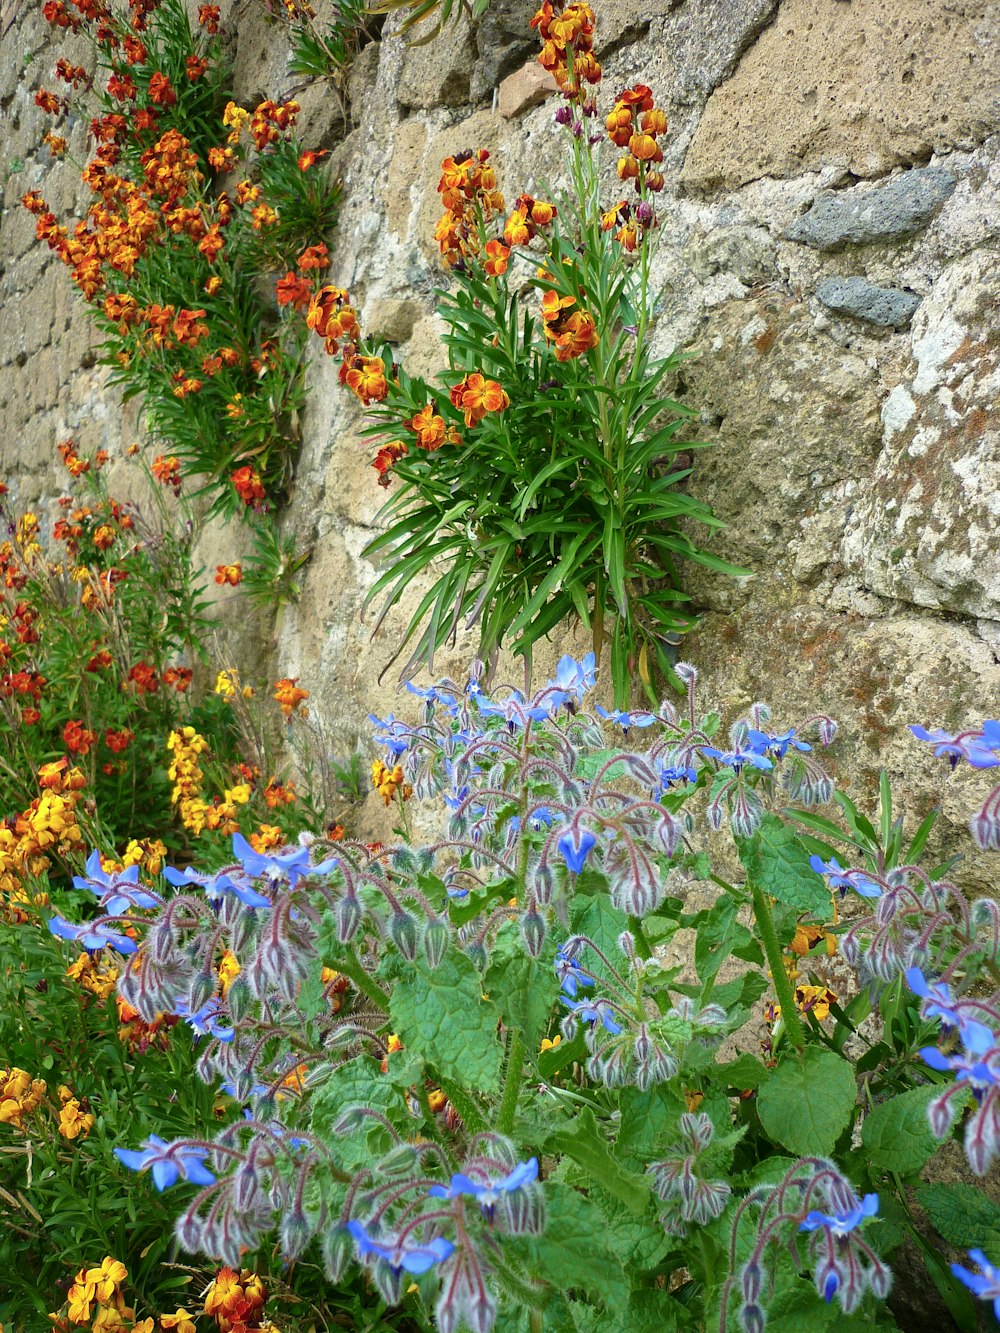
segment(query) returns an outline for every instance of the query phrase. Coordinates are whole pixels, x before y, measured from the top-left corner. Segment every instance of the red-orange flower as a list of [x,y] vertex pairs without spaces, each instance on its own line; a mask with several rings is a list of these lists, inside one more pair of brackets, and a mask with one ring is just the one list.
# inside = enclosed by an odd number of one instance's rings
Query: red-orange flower
[[134,739],[134,734],[131,730],[125,729],[119,732],[108,728],[105,733],[105,742],[108,748],[114,753],[120,753],[129,747]]
[[450,398],[453,405],[463,411],[466,427],[472,427],[480,422],[490,412],[502,412],[509,404],[509,396],[495,380],[487,380],[479,371],[465,376],[463,380],[451,389]]
[[155,670],[150,664],[140,661],[130,668],[127,679],[134,685],[137,693],[142,694],[152,693],[158,690],[159,682]]
[[356,356],[351,358],[344,379],[346,384],[366,406],[372,402],[383,401],[388,393],[388,383],[385,377],[385,364],[383,358],[375,357]]
[[491,239],[486,246],[486,258],[483,265],[485,272],[490,276],[500,276],[507,270],[510,252],[510,248],[498,239]]
[[312,270],[320,270],[329,266],[329,252],[326,244],[320,243],[309,247],[298,256],[297,263],[298,270],[302,273]]
[[216,566],[215,583],[222,585],[237,586],[241,583],[243,576],[242,565],[238,562],[230,565],[222,564]]
[[156,72],[151,76],[148,87],[148,95],[151,101],[157,105],[170,106],[176,104],[177,95],[166,75],[160,72]]
[[294,678],[284,678],[276,682],[273,697],[278,702],[282,712],[286,718],[290,718],[293,713],[298,713],[302,716],[307,716],[307,711],[301,708],[302,702],[309,697],[309,692],[299,687],[297,683],[299,677]]
[[81,721],[75,719],[66,722],[62,733],[64,742],[69,750],[84,757],[96,741],[96,733],[86,728]]
[[185,693],[191,684],[193,677],[193,669],[180,667],[169,667],[163,672],[162,681],[165,686],[173,687],[177,693]]
[[280,279],[276,285],[276,296],[279,306],[285,306],[291,304],[294,308],[300,311],[308,307],[312,296],[312,289],[309,281],[293,272],[289,271],[284,278]]
[[259,508],[266,499],[266,493],[260,476],[252,466],[246,465],[232,472],[230,479],[244,505]]
[[202,4],[198,10],[198,24],[205,28],[209,34],[215,34],[219,31],[220,6],[215,4]]
[[459,438],[454,428],[448,429],[443,418],[434,411],[433,404],[428,403],[411,419],[404,423],[417,434],[416,446],[429,452],[436,450],[446,443],[457,443]]
[[387,488],[391,483],[390,474],[397,460],[407,455],[409,451],[404,441],[395,440],[379,449],[371,465],[377,472],[379,485]]
[[163,485],[172,489],[176,495],[180,494],[182,481],[180,460],[175,456],[169,456],[157,455],[151,466],[152,475]]

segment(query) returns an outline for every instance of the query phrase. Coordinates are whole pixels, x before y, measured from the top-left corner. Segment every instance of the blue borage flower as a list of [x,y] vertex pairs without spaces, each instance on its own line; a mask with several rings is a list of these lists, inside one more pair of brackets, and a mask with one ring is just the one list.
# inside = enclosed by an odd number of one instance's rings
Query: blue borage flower
[[614,1019],[614,1011],[607,1001],[599,1000],[573,1000],[561,997],[561,1001],[575,1016],[579,1020],[585,1023],[594,1023],[599,1021],[610,1035],[619,1035],[623,1030],[622,1026]]
[[562,656],[559,661],[555,680],[548,682],[548,688],[553,689],[563,696],[559,701],[563,703],[573,696],[577,703],[581,703],[586,693],[596,685],[596,656],[594,652],[589,652],[579,662],[568,654]]
[[560,983],[561,990],[571,998],[575,998],[580,988],[589,989],[593,988],[595,984],[594,980],[582,970],[580,963],[574,958],[568,956],[561,946],[557,951],[554,963],[555,970]]
[[982,1100],[981,1094],[1000,1085],[1000,1038],[982,1023],[966,1021],[960,1028],[960,1036],[964,1051],[946,1055],[936,1047],[923,1047],[920,1051],[921,1058],[932,1068],[940,1072],[954,1072],[957,1082],[965,1082],[977,1095],[977,1100]]
[[1000,756],[992,752],[1000,749],[1000,721],[986,720],[979,731],[971,730],[952,734],[939,729],[929,730],[922,726],[911,724],[909,730],[919,740],[934,744],[935,756],[947,756],[953,769],[963,757],[973,768],[982,769],[1000,766]]
[[1000,1268],[991,1265],[982,1249],[973,1249],[968,1251],[969,1257],[982,1272],[976,1273],[956,1263],[950,1263],[951,1272],[979,1299],[993,1302],[993,1312],[996,1319],[1000,1322]]
[[730,751],[723,751],[717,748],[708,746],[701,746],[701,753],[707,757],[716,759],[722,766],[732,768],[737,774],[746,765],[765,771],[772,770],[774,765],[770,759],[752,749],[738,749]]
[[244,875],[234,868],[209,874],[199,872],[190,867],[180,871],[166,864],[162,872],[165,879],[175,887],[200,887],[211,902],[219,902],[227,892],[231,892],[246,906],[254,908],[271,907],[271,901],[252,887]]
[[454,1251],[455,1246],[444,1237],[436,1237],[424,1245],[416,1244],[384,1244],[370,1237],[361,1223],[351,1219],[345,1227],[354,1239],[360,1258],[371,1257],[387,1262],[396,1274],[403,1270],[415,1275],[425,1273],[436,1264],[446,1261]]
[[90,892],[100,899],[108,915],[120,915],[130,907],[149,909],[162,905],[159,897],[138,886],[139,865],[132,865],[111,875],[102,869],[100,852],[95,849],[88,857],[85,865],[86,877],[73,876],[72,881],[75,888]]
[[369,714],[368,719],[373,727],[373,739],[376,744],[384,747],[393,761],[409,750],[413,736],[413,730],[410,725],[396,719],[392,713],[384,720],[373,714]]
[[608,711],[600,705],[596,705],[595,710],[599,716],[605,720],[612,721],[621,727],[626,734],[631,727],[646,728],[659,720],[656,714],[648,711],[629,712],[624,710]]
[[48,928],[51,934],[59,938],[73,941],[88,952],[95,952],[110,947],[123,955],[137,952],[137,945],[134,940],[100,923],[90,923],[74,924],[57,915],[49,919]]
[[533,1157],[527,1162],[519,1163],[505,1176],[499,1179],[474,1180],[462,1172],[452,1175],[449,1186],[433,1185],[427,1191],[430,1197],[452,1199],[462,1196],[470,1196],[475,1198],[485,1216],[491,1217],[496,1204],[502,1195],[513,1193],[538,1179],[538,1159]]
[[233,836],[233,853],[248,874],[255,877],[262,877],[273,881],[286,880],[293,888],[299,879],[314,875],[328,875],[340,862],[335,856],[314,866],[310,864],[308,847],[300,846],[281,852],[258,853],[239,832]]
[[660,791],[665,792],[676,785],[693,783],[697,781],[697,771],[691,766],[671,765],[663,768],[660,773]]
[[812,746],[796,738],[796,729],[792,728],[779,735],[772,735],[753,728],[748,728],[748,737],[751,749],[760,754],[770,754],[782,759],[790,747],[801,752],[811,752]]
[[993,1035],[987,1026],[970,1017],[967,1011],[971,1008],[979,1010],[975,1002],[954,999],[948,984],[940,981],[928,982],[919,968],[911,967],[905,971],[906,981],[912,991],[922,999],[921,1013],[924,1018],[938,1017],[946,1029],[958,1029],[965,1039],[966,1033],[974,1041],[982,1042],[992,1039]]
[[220,1001],[214,996],[193,1013],[183,1002],[176,1005],[175,1010],[176,1014],[187,1022],[192,1029],[196,1038],[207,1035],[225,1043],[231,1042],[235,1036],[235,1029],[219,1026]]
[[574,824],[557,840],[557,847],[571,873],[578,874],[583,870],[588,856],[597,843],[596,837],[586,829]]
[[122,1164],[132,1170],[140,1172],[150,1169],[156,1189],[162,1192],[181,1179],[191,1184],[205,1186],[215,1184],[215,1177],[203,1164],[208,1151],[179,1142],[168,1143],[157,1135],[151,1134],[146,1141],[145,1147],[138,1151],[119,1148],[114,1149],[115,1155]]
[[[544,806],[538,806],[529,812],[527,819],[529,827],[534,831],[539,831],[544,827],[551,827],[556,817]],[[519,832],[521,827],[521,819],[519,815],[512,815],[507,823],[508,831],[514,833]]]
[[879,1195],[867,1193],[862,1200],[855,1199],[854,1206],[840,1212],[828,1214],[818,1210],[811,1210],[799,1224],[799,1231],[811,1232],[824,1227],[834,1238],[843,1238],[862,1224],[865,1219],[877,1215],[879,1204]]
[[861,897],[876,898],[881,896],[883,889],[869,878],[861,871],[842,867],[835,857],[825,863],[819,855],[813,854],[809,860],[810,868],[818,875],[827,877],[831,889],[840,888],[842,897],[847,888],[853,888]]

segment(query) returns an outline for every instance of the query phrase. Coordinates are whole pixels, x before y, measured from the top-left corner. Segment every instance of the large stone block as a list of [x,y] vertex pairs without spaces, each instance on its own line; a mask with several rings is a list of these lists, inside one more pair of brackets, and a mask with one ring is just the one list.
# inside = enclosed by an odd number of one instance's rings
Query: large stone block
[[[413,109],[461,105],[470,101],[471,78],[474,59],[474,34],[470,23],[464,13],[457,11],[432,40],[420,45],[412,44],[407,48],[403,61],[401,77],[397,90],[397,99],[401,107]],[[418,39],[423,34],[411,30],[408,37]]]
[[916,7],[907,0],[821,0],[783,0],[776,19],[744,56],[734,75],[711,96],[685,159],[682,180],[692,191],[732,187],[766,176],[788,177],[833,164],[862,177],[880,176],[894,166],[925,162],[932,152],[975,145],[1000,126],[1000,9],[988,0],[925,0]]
[[895,240],[912,235],[924,228],[954,190],[957,182],[951,172],[936,166],[905,171],[874,189],[860,188],[823,194],[814,201],[809,209],[785,231],[785,237],[823,251],[837,250],[845,246]]
[[[728,528],[721,533],[692,528],[692,533],[713,551],[765,578],[787,578],[798,544],[807,534],[813,551],[808,559],[812,571],[837,558],[840,537],[849,504],[849,484],[871,471],[880,443],[878,376],[873,366],[860,353],[838,347],[817,328],[806,304],[778,295],[728,303],[710,314],[695,357],[684,366],[685,401],[700,409],[702,420],[693,432],[714,447],[695,452],[691,491],[709,503]],[[757,594],[757,580],[738,582],[692,566],[689,589],[698,603],[724,607]],[[823,525],[806,527],[821,512],[827,516]]]
[[992,251],[978,251],[948,267],[913,319],[913,369],[882,403],[884,445],[872,480],[853,513],[843,548],[844,560],[874,592],[929,608],[995,620],[1000,619],[1000,430],[996,408],[1000,392],[1000,280]]

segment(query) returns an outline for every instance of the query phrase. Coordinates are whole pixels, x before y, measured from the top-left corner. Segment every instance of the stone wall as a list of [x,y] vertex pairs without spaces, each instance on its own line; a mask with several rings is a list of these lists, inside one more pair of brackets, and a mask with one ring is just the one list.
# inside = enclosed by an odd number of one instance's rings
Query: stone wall
[[[1000,379],[1000,4],[977,0],[607,0],[596,13],[606,96],[637,79],[651,84],[671,123],[656,278],[664,285],[656,333],[660,348],[692,351],[676,390],[700,412],[699,437],[715,447],[698,453],[692,486],[729,525],[715,549],[753,572],[737,582],[692,569],[689,588],[705,617],[682,651],[701,666],[706,694],[738,707],[769,698],[783,723],[821,706],[846,723],[837,767],[857,771],[869,796],[881,764],[902,782],[913,815],[942,800],[954,839],[965,819],[969,785],[945,785],[904,729],[909,720],[958,727],[1000,712],[1000,431],[995,410]],[[359,53],[343,102],[328,84],[294,89],[278,27],[250,0],[223,6],[234,32],[237,98],[299,94],[307,146],[332,148],[331,168],[345,183],[332,280],[352,290],[367,331],[397,345],[410,368],[426,372],[443,363],[432,293],[440,278],[433,239],[440,158],[466,145],[490,148],[507,194],[558,187],[565,177],[553,100],[536,74],[530,0],[495,0],[477,28],[461,18],[427,46],[407,46],[394,19]],[[86,444],[120,445],[136,431],[104,388],[82,311],[15,204],[23,190],[40,185],[64,206],[73,200],[73,181],[34,147],[45,128],[30,99],[54,59],[38,14],[25,8],[0,60],[0,144],[25,167],[6,178],[0,247],[0,464],[23,502],[55,492],[54,442],[73,431]],[[300,604],[287,610],[270,650],[274,668],[304,678],[339,747],[352,745],[370,707],[403,709],[390,674],[377,684],[399,616],[372,645],[358,607],[375,574],[361,555],[382,498],[359,440],[360,412],[336,384],[336,364],[319,353],[312,362],[304,450],[285,526],[315,548]],[[233,534],[214,530],[203,544],[208,564],[233,555]],[[472,649],[462,642],[439,665],[460,670]]]

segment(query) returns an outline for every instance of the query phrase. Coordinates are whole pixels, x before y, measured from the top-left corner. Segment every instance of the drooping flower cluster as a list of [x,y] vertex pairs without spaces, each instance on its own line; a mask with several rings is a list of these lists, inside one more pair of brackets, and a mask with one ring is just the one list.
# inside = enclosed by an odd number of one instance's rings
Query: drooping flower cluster
[[579,0],[565,5],[565,0],[543,0],[542,5],[530,21],[544,44],[538,62],[550,72],[567,100],[580,102],[586,115],[587,109],[585,85],[597,85],[602,78],[602,68],[593,53],[595,21],[590,5]]
[[928,1104],[928,1119],[935,1138],[944,1138],[949,1132],[959,1109],[971,1093],[974,1107],[965,1122],[964,1149],[972,1172],[981,1177],[987,1174],[995,1157],[1000,1153],[1000,996],[988,1001],[969,996],[955,997],[947,981],[928,982],[918,967],[907,970],[906,978],[911,990],[920,997],[922,1017],[940,1019],[943,1037],[958,1036],[958,1050],[950,1039],[943,1050],[938,1047],[924,1047],[919,1053],[927,1065],[938,1072],[954,1074],[955,1080]]
[[438,243],[443,264],[450,268],[458,267],[480,253],[485,230],[504,210],[504,197],[498,189],[495,173],[489,162],[490,154],[484,148],[444,158],[438,191],[441,195],[444,212],[436,227],[434,238]]

